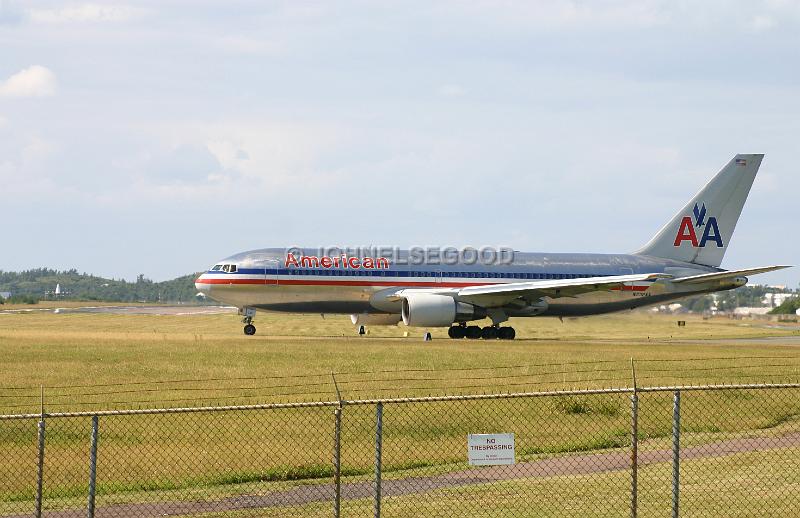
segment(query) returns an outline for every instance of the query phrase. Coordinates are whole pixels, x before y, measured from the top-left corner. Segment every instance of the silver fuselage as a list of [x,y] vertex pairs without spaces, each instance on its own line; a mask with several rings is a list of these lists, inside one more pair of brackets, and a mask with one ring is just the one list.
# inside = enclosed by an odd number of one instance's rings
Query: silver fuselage
[[[441,289],[493,284],[634,274],[664,273],[675,277],[722,271],[717,268],[634,254],[513,253],[513,259],[506,264],[461,263],[449,264],[407,264],[401,251],[398,260],[382,268],[355,268],[340,264],[328,267],[298,264],[287,260],[287,248],[269,248],[240,253],[224,259],[221,263],[236,265],[236,272],[207,271],[197,279],[196,285],[199,290],[215,300],[242,308],[247,307],[270,311],[306,313],[336,313],[347,314],[400,313],[400,303],[385,300],[381,295],[402,288],[418,288]],[[693,295],[734,288],[743,285],[742,279],[717,281],[687,286],[675,284],[665,278],[654,281],[627,284],[621,288],[604,291],[594,291],[573,297],[547,298],[545,312],[518,305],[506,308],[507,316],[572,316],[597,314],[636,308],[671,301]],[[312,256],[315,251],[308,249],[303,252]]]

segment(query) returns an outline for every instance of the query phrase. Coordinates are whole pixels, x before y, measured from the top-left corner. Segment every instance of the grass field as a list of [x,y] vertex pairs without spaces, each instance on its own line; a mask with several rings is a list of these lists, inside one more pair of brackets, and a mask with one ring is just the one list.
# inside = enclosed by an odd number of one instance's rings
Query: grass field
[[[435,330],[433,342],[421,341],[421,330],[411,330],[412,336],[403,339],[404,327],[373,327],[367,337],[357,338],[347,317],[259,315],[259,335],[245,338],[235,315],[145,315],[32,313],[28,314],[0,314],[0,391],[0,412],[13,413],[39,411],[39,385],[44,386],[46,407],[51,411],[102,408],[139,408],[159,404],[175,406],[293,400],[331,400],[336,396],[330,372],[335,372],[343,398],[533,390],[554,388],[627,386],[631,384],[630,358],[636,359],[640,384],[771,381],[797,379],[799,360],[796,341],[741,341],[745,338],[800,336],[800,326],[791,323],[772,328],[767,323],[686,317],[687,327],[677,327],[675,317],[636,313],[568,320],[524,319],[514,322],[520,338],[514,341],[453,341],[444,337],[444,330]],[[705,362],[703,358],[731,358]],[[671,360],[667,364],[649,360]]]
[[[44,385],[46,411],[186,406],[336,399],[332,371],[344,398],[548,390],[591,387],[631,387],[631,361],[634,357],[639,385],[781,382],[799,381],[799,326],[688,317],[686,327],[677,327],[676,318],[639,313],[571,320],[532,319],[514,322],[520,338],[512,342],[452,341],[435,331],[433,342],[422,342],[419,330],[404,339],[405,328],[372,328],[369,337],[357,338],[347,318],[259,316],[259,336],[243,337],[236,315],[181,315],[47,314],[0,314],[0,413],[39,412],[39,386]],[[331,482],[332,407],[239,412],[102,417],[98,505],[217,498],[267,493]],[[515,431],[518,462],[561,457],[581,452],[612,452],[629,447],[630,405],[626,394],[386,405],[385,411],[384,466],[386,479],[427,476],[464,469],[464,434],[471,432]],[[800,430],[800,401],[796,389],[686,393],[683,410],[684,444],[709,444],[732,437],[758,437],[765,441]],[[508,516],[549,514],[547,507],[527,507],[523,514],[514,495],[522,491],[526,501],[538,501],[554,491],[580,499],[578,509],[603,509],[626,497],[617,493],[627,474],[614,473],[513,480],[434,491],[428,514],[446,516],[468,497],[477,510],[491,504]],[[46,495],[48,508],[80,507],[85,500],[88,417],[51,419],[48,423]],[[0,510],[0,514],[28,511],[35,472],[35,420],[0,421]],[[369,405],[344,407],[342,460],[348,481],[369,480],[373,464],[375,407]],[[717,502],[716,495],[701,493],[744,470],[757,479],[770,470],[778,470],[780,484],[797,484],[783,466],[798,467],[797,449],[789,448],[762,455],[748,454],[726,457],[728,473],[709,472],[696,479],[698,515],[705,500]],[[642,394],[640,405],[641,451],[670,448],[671,393]],[[413,516],[418,497],[408,496],[391,499],[386,516]],[[274,511],[276,515],[328,514],[329,503]],[[356,514],[368,514],[369,501],[347,501]],[[716,466],[723,461],[702,459],[691,462]]]

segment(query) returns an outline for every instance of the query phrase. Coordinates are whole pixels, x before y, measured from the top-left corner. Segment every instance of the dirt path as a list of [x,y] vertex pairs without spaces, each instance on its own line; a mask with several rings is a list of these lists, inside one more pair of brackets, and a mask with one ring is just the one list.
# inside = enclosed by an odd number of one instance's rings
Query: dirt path
[[[572,455],[519,463],[511,466],[496,466],[462,470],[439,475],[388,480],[382,482],[383,497],[391,497],[418,494],[433,490],[520,479],[596,474],[630,469],[630,451],[616,451],[606,453]],[[187,515],[204,513],[302,505],[318,502],[332,502],[334,497],[333,483],[302,486],[260,495],[247,495],[207,501],[187,501],[140,503],[114,505],[98,508],[95,513],[98,518],[115,517]],[[727,456],[735,454],[800,446],[800,432],[775,437],[761,438],[742,438],[683,448],[681,454],[681,461]],[[343,501],[373,497],[373,481],[342,483],[341,492]],[[672,461],[671,450],[640,451],[639,466]],[[48,518],[76,518],[85,516],[85,509],[45,512]],[[18,515],[9,518],[21,518],[28,515]]]

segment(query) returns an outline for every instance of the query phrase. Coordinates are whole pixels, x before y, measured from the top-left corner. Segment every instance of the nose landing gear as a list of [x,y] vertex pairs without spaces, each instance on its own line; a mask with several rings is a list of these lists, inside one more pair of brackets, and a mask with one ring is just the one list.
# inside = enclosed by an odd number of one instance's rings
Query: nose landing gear
[[250,336],[254,335],[256,332],[256,327],[252,323],[254,317],[257,311],[254,308],[246,307],[239,309],[239,314],[244,316],[241,322],[245,324],[244,329],[244,334]]

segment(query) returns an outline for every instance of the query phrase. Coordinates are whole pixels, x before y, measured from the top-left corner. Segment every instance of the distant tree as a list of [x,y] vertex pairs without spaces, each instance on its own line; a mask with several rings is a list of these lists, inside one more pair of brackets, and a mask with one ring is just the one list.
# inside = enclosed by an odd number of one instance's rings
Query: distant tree
[[773,309],[769,314],[795,314],[798,309],[800,309],[800,295],[794,295],[796,296],[787,299],[780,305]]
[[19,272],[0,271],[0,291],[8,291],[20,295],[28,295],[38,300],[45,293],[53,291],[57,284],[61,284],[63,298],[71,300],[90,300],[116,302],[149,301],[211,303],[203,301],[196,301],[194,297],[196,293],[194,284],[197,274],[192,274],[161,282],[155,282],[141,275],[137,276],[136,282],[128,282],[122,279],[108,279],[91,275],[78,273],[75,269],[60,271],[44,268],[38,268]]
[[36,296],[24,294],[18,294],[16,295],[12,295],[9,299],[9,303],[14,304],[38,304],[39,300]]

